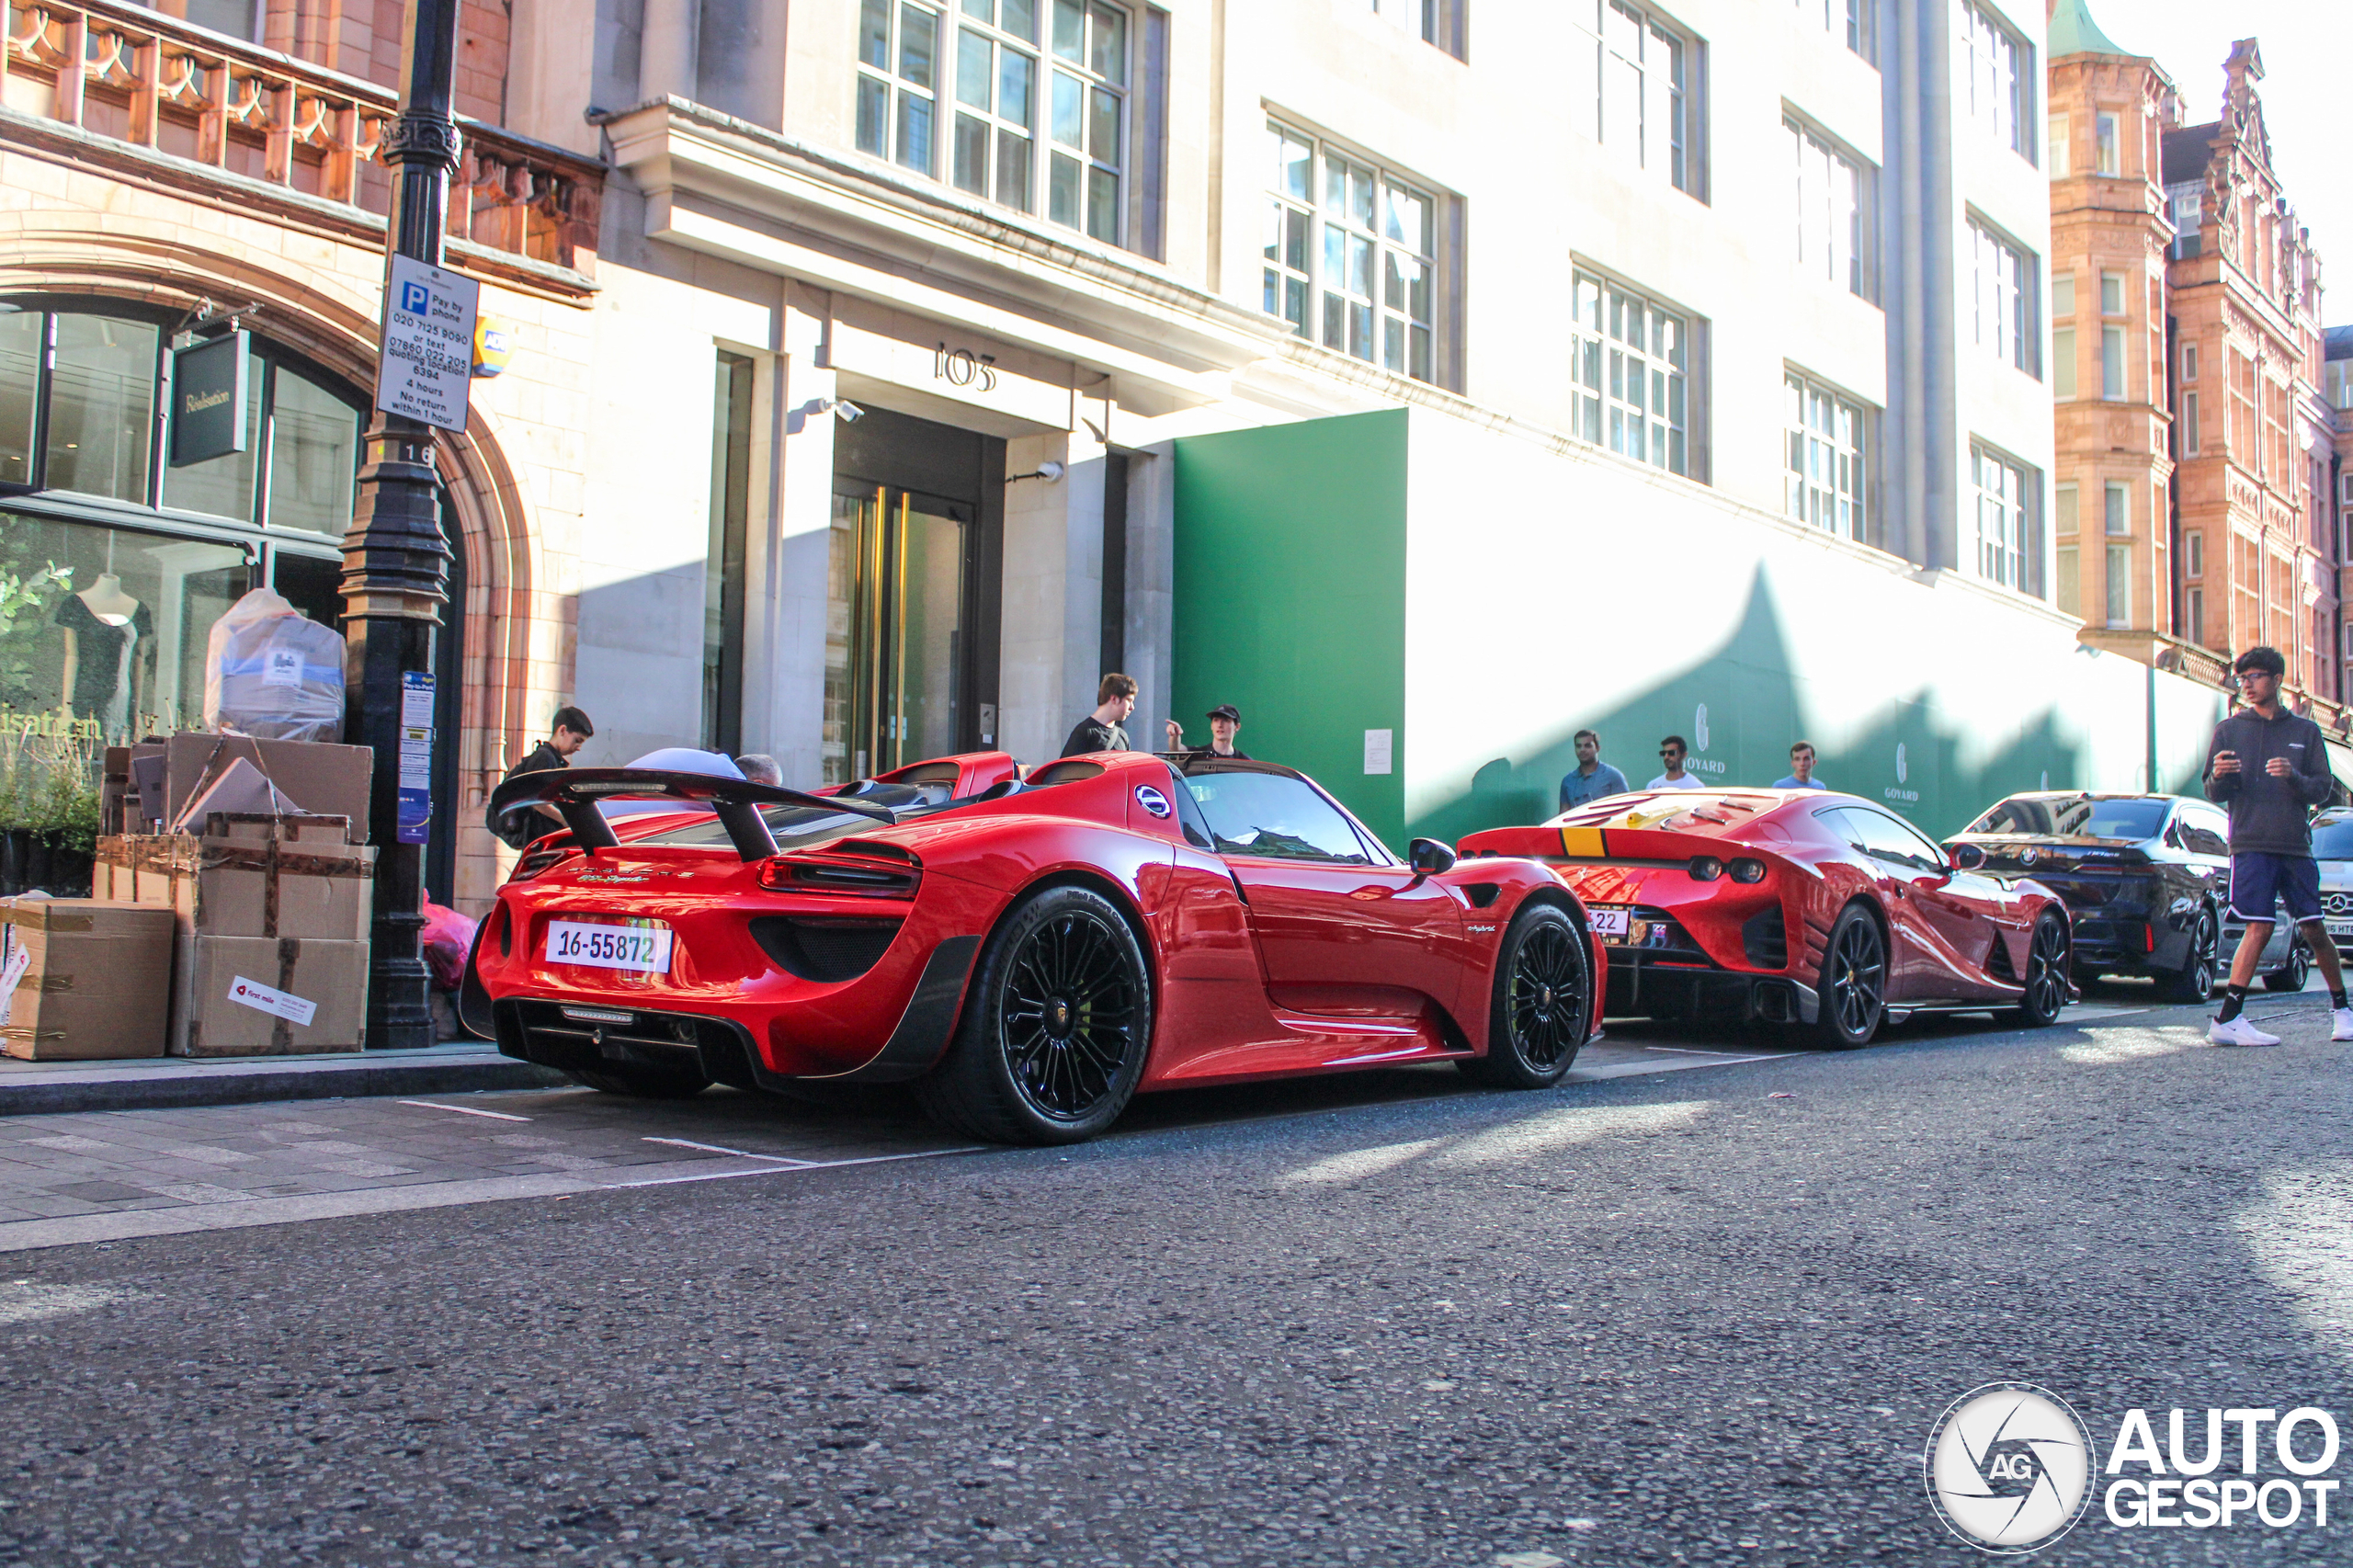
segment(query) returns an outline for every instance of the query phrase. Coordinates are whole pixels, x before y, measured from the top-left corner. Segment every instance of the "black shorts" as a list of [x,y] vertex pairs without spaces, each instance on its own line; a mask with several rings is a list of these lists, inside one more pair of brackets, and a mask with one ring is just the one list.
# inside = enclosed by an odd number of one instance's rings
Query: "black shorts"
[[2235,917],[2246,922],[2274,922],[2276,905],[2284,900],[2290,920],[2298,922],[2321,918],[2317,863],[2313,858],[2248,850],[2232,856],[2229,909]]

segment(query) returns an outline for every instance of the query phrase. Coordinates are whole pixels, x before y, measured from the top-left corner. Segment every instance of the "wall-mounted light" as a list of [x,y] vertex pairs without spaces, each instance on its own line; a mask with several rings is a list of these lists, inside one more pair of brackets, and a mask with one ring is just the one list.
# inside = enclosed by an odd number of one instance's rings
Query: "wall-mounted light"
[[1038,469],[1031,472],[1009,476],[1007,483],[1034,478],[1051,484],[1058,482],[1064,476],[1065,466],[1058,460],[1047,460],[1041,461]]
[[865,411],[858,405],[845,399],[834,398],[819,399],[813,411],[819,414],[833,413],[844,423],[853,424],[864,416]]

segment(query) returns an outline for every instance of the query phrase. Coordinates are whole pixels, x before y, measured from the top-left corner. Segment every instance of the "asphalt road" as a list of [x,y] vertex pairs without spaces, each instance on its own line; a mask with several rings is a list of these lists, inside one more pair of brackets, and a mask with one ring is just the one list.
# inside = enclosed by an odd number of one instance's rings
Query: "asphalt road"
[[[1074,1151],[962,1153],[903,1114],[816,1120],[731,1095],[665,1108],[560,1095],[465,1096],[460,1111],[361,1101],[222,1110],[168,1135],[229,1171],[335,1142],[354,1187],[260,1197],[322,1206],[281,1221],[0,1253],[0,1562],[42,1563],[709,1563],[1406,1564],[1972,1562],[1924,1498],[1920,1450],[1939,1412],[1977,1384],[2023,1379],[2071,1402],[2102,1460],[2127,1408],[2190,1408],[2195,1449],[2204,1407],[2347,1407],[2353,1327],[2353,1072],[2316,995],[2256,1002],[2290,1043],[2273,1051],[2207,1049],[2191,1020],[2119,985],[2059,1028],[2023,1035],[1976,1020],[1908,1025],[1864,1053],[1782,1055],[1589,1079],[1541,1095],[1491,1095],[1427,1072],[1148,1100],[1110,1138]],[[2034,1560],[2063,1563],[2353,1562],[2353,1525],[2120,1529],[2093,1502],[2081,1525]],[[531,1195],[339,1214],[350,1193],[415,1189],[378,1138],[438,1143],[458,1181],[540,1181]],[[131,1157],[73,1146],[76,1180],[144,1191],[159,1180]],[[1614,1027],[1608,1062],[1664,1046],[1748,1047]],[[881,1146],[924,1158],[836,1164]],[[269,1135],[270,1117],[327,1129]]]

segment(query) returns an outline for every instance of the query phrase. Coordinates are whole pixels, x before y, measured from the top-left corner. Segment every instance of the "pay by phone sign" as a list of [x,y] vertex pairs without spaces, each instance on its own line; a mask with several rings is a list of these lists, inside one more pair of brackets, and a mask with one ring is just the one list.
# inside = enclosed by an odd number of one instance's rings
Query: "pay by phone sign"
[[461,430],[466,425],[479,293],[478,281],[410,257],[392,256],[384,309],[376,408],[446,429]]

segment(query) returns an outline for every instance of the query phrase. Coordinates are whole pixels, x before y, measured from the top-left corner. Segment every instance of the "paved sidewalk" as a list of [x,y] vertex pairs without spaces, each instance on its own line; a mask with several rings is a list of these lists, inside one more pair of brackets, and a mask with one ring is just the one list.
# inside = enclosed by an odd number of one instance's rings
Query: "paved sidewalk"
[[108,1061],[26,1062],[0,1056],[0,1117],[252,1103],[265,1101],[537,1088],[569,1083],[560,1073],[503,1056],[488,1042],[471,1040],[414,1051],[381,1051],[311,1055],[194,1059],[167,1057]]

